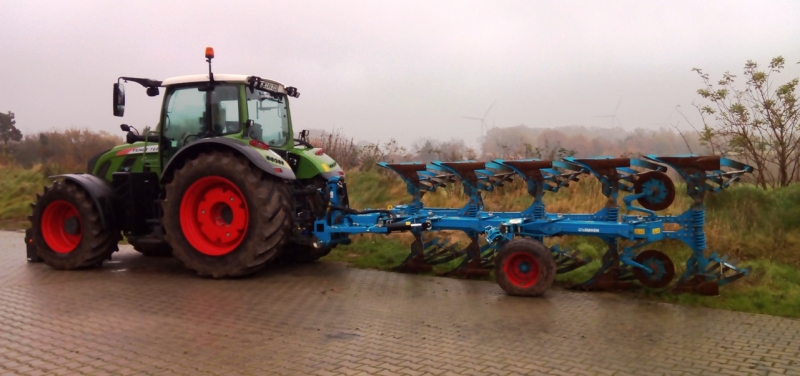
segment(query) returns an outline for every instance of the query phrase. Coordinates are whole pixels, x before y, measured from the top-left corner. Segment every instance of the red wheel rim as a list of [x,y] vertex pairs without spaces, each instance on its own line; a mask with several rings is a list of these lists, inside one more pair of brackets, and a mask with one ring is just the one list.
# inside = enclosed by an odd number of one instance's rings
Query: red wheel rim
[[40,228],[45,241],[54,252],[63,254],[72,252],[79,245],[82,238],[82,225],[79,213],[75,207],[69,202],[62,200],[58,200],[52,202],[46,207],[42,216]]
[[527,253],[519,252],[509,255],[504,264],[504,272],[508,280],[514,285],[521,288],[528,288],[536,284],[539,276],[539,264],[537,259]]
[[210,176],[199,179],[190,186],[184,194],[180,208],[180,220],[183,232],[189,243],[201,253],[212,256],[221,256],[233,251],[242,241],[246,233],[249,215],[247,205],[240,190],[230,181],[224,178],[216,176]]

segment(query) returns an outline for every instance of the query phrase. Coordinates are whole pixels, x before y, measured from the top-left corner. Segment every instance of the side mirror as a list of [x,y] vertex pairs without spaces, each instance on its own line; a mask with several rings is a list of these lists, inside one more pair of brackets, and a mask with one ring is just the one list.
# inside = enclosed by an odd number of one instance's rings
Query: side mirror
[[115,83],[113,93],[113,115],[121,118],[124,114],[125,101],[125,97],[124,86],[119,83]]
[[146,94],[150,97],[154,97],[159,95],[159,89],[156,87],[148,87],[146,91]]

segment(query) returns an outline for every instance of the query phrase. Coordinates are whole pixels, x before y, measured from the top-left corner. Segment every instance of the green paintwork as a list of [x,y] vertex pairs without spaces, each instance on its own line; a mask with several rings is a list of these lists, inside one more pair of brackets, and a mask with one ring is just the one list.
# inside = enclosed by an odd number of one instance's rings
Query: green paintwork
[[[151,142],[147,143],[150,149],[145,152],[145,141],[136,143],[119,145],[104,153],[97,161],[91,173],[111,183],[113,173],[119,171],[142,172],[147,165],[150,171],[155,172],[160,176],[162,164],[160,153],[155,151],[157,145]],[[272,147],[278,150],[285,150],[299,157],[299,163],[295,174],[298,179],[309,179],[321,175],[325,176],[342,170],[340,166],[327,154],[316,155],[315,152],[320,149],[313,149],[302,146],[296,147],[291,138],[281,147]],[[277,167],[289,168],[289,164],[272,150],[253,149]],[[240,101],[239,106],[241,114],[246,115],[248,110],[246,100],[246,85],[240,85]],[[294,136],[289,97],[285,97],[288,122],[288,133]],[[238,141],[249,146],[249,138],[245,137],[243,133],[227,135],[223,137]],[[243,124],[248,117],[242,116],[240,120]],[[162,117],[163,115],[163,108],[166,104],[162,102]],[[161,131],[160,123],[156,130]],[[102,169],[107,171],[100,176]],[[103,165],[107,163],[109,164],[107,169]]]
[[[145,164],[149,165],[150,171],[157,173],[160,177],[161,169],[160,158],[158,152],[152,151],[152,147],[157,147],[153,142],[147,143],[151,152],[145,152],[145,142],[138,142],[131,144],[124,144],[116,146],[102,155],[97,161],[91,174],[110,182],[114,172],[123,171],[127,168],[127,171],[138,172],[144,171]],[[106,172],[100,177],[100,172],[104,168]],[[107,163],[109,164],[108,169],[103,166]]]
[[298,179],[307,179],[312,178],[320,174],[331,171],[342,171],[341,167],[330,157],[326,154],[318,155],[314,154],[317,149],[293,149],[292,152],[300,157],[298,167],[295,173]]

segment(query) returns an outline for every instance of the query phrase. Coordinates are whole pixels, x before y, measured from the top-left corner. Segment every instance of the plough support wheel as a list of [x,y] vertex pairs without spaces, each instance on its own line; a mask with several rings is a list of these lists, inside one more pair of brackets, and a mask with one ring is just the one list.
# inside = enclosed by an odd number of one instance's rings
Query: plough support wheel
[[652,270],[650,274],[643,269],[636,267],[632,268],[632,273],[642,285],[653,288],[662,288],[667,286],[673,280],[675,272],[672,260],[665,253],[655,250],[646,250],[636,255],[634,259],[637,263],[641,264]]
[[527,238],[517,238],[509,242],[498,251],[495,260],[495,275],[496,281],[504,291],[510,295],[523,296],[540,296],[553,284],[556,273],[556,264],[550,250],[540,242]]
[[650,171],[640,175],[634,183],[634,189],[636,194],[640,194],[644,192],[650,193],[638,199],[639,204],[646,209],[654,211],[658,211],[666,209],[673,203],[676,191],[673,181],[664,173],[657,171]]

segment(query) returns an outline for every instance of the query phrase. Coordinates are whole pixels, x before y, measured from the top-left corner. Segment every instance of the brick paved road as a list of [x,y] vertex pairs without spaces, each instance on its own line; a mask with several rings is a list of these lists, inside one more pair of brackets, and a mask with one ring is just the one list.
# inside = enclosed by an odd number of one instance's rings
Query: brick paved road
[[779,318],[630,301],[616,295],[551,291],[542,299],[508,298],[494,283],[454,280],[350,269],[329,262],[270,271],[250,279],[218,281],[196,278],[171,259],[146,259],[126,247],[100,270],[59,272],[41,264],[26,264],[21,233],[0,232],[0,373],[41,374],[165,374],[209,375],[213,374],[384,375],[565,375],[800,374],[800,321]]

